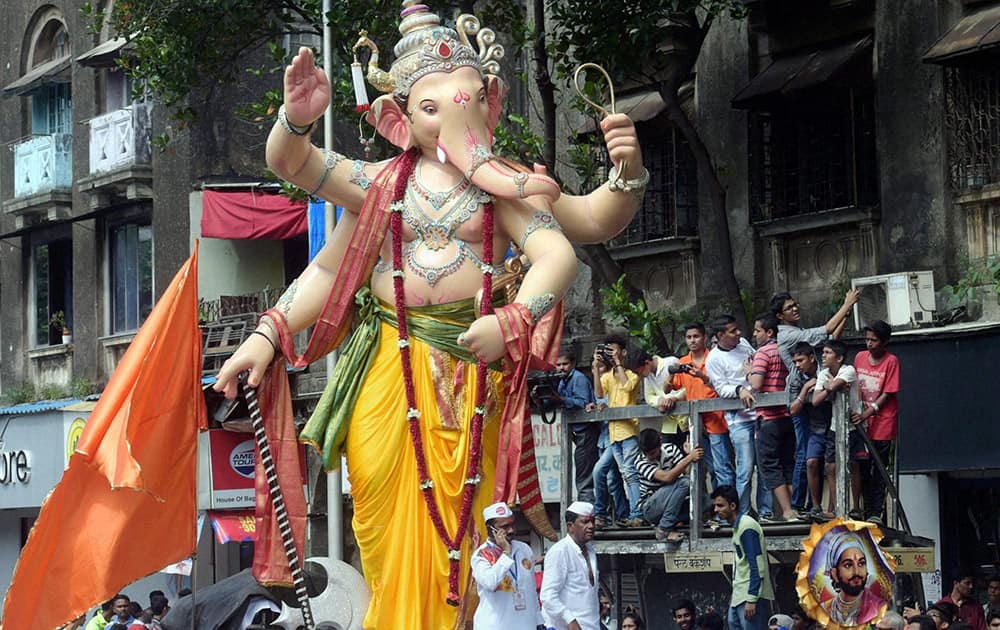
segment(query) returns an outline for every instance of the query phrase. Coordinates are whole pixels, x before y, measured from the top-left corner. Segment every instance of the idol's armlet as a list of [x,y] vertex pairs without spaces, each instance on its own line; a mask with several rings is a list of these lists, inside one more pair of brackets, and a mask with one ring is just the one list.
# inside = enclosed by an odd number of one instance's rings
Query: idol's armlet
[[501,225],[510,236],[519,243],[531,263],[514,301],[527,307],[536,323],[562,298],[575,278],[578,268],[576,257],[572,247],[550,215],[542,210],[522,204],[501,205],[502,211],[516,214],[501,219]]

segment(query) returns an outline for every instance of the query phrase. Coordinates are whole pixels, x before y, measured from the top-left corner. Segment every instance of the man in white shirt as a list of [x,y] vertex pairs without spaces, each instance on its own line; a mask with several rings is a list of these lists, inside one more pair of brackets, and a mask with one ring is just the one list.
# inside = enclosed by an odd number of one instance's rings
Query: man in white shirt
[[569,506],[565,515],[568,535],[551,547],[545,557],[544,572],[540,594],[544,617],[555,630],[600,630],[599,607],[599,580],[596,554],[590,543],[594,535],[593,504],[577,501]]
[[505,503],[501,502],[485,507],[483,514],[488,533],[488,540],[475,551],[471,563],[471,570],[476,583],[479,601],[474,617],[474,628],[494,628],[506,630],[535,630],[544,626],[535,589],[532,549],[526,544],[512,539],[514,532],[514,516],[512,511]]
[[[672,410],[677,401],[684,401],[686,392],[683,388],[674,390],[670,385],[680,361],[675,357],[659,357],[640,350],[636,359],[636,372],[642,378],[643,388],[643,394],[646,404],[656,407],[662,412],[667,413]],[[656,428],[661,434],[668,435],[676,434],[678,430],[678,416],[670,414],[663,416],[662,422],[650,423],[646,420],[640,420],[640,428]]]
[[[739,497],[739,516],[747,514],[751,508],[752,477],[756,461],[755,437],[757,414],[751,409],[756,402],[748,380],[754,349],[743,336],[733,316],[725,315],[712,322],[712,330],[717,340],[717,346],[706,359],[705,368],[713,387],[720,398],[739,398],[744,405],[743,409],[724,412],[736,459],[736,487]],[[758,470],[757,507],[758,520],[766,523],[772,519],[772,505],[771,494]]]

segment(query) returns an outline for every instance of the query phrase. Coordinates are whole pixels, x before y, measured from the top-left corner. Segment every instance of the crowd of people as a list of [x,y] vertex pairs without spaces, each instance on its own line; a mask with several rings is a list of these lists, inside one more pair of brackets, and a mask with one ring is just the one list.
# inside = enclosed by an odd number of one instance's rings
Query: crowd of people
[[[480,600],[474,618],[474,628],[503,628],[507,630],[634,630],[646,627],[639,611],[627,608],[616,618],[610,594],[602,590],[596,553],[591,543],[595,530],[595,505],[580,500],[571,504],[564,515],[567,535],[551,547],[545,557],[541,580],[533,570],[531,548],[514,538],[514,513],[504,502],[487,507],[483,514],[488,530],[488,540],[479,547],[471,564]],[[984,603],[976,596],[977,574],[963,569],[954,573],[951,591],[925,610],[916,605],[904,606],[897,612],[888,601],[872,599],[867,587],[870,580],[867,565],[858,558],[859,549],[848,543],[837,546],[831,551],[835,558],[828,570],[841,605],[832,605],[830,620],[837,627],[864,627],[880,630],[1000,630],[1000,574],[989,577]],[[681,598],[671,605],[673,620],[679,630],[818,630],[824,627],[798,604],[787,614],[775,610],[776,590],[771,578],[764,530],[752,516],[741,513],[737,488],[726,485],[712,491],[713,512],[733,528],[734,561],[729,604],[725,611],[705,610],[700,614],[694,602]]]
[[[764,525],[776,522],[822,522],[834,516],[837,435],[832,427],[835,409],[849,419],[847,440],[851,483],[851,518],[881,524],[885,516],[885,484],[878,463],[889,464],[898,422],[899,361],[888,349],[892,331],[884,321],[872,321],[863,327],[865,348],[850,361],[846,346],[839,340],[860,293],[851,289],[835,314],[823,326],[801,328],[802,308],[788,292],[772,296],[769,310],[753,318],[752,341],[744,336],[733,316],[721,316],[708,326],[696,321],[683,327],[688,353],[682,357],[656,356],[634,347],[621,335],[609,335],[596,347],[588,374],[577,369],[574,354],[565,351],[557,362],[558,381],[553,388],[532,390],[535,407],[593,410],[647,403],[663,414],[660,428],[641,431],[637,418],[573,424],[572,432],[577,500],[594,503],[596,528],[654,526],[657,540],[680,543],[686,534],[690,488],[688,469],[693,461],[703,461],[711,488],[734,487],[738,496],[738,514],[750,514]],[[687,418],[673,413],[678,402],[718,397],[741,400],[742,409],[701,414],[701,432],[695,439],[690,436]],[[788,392],[788,405],[756,406],[758,393]]]
[[[161,621],[170,609],[169,601],[164,592],[159,590],[149,592],[149,606],[144,608],[138,601],[132,600],[127,595],[120,593],[103,603],[88,621],[84,614],[65,627],[65,630],[76,630],[80,628],[84,630],[158,630],[162,628]],[[183,596],[191,592],[184,588],[179,595]]]

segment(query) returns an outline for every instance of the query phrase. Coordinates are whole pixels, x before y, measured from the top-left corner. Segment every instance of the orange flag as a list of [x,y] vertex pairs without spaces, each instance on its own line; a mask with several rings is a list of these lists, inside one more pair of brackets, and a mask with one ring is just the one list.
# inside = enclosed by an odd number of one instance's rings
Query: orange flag
[[22,630],[53,630],[115,594],[127,584],[191,555],[196,546],[196,467],[198,430],[208,428],[201,384],[201,335],[197,323],[197,243],[194,252],[173,280],[133,340],[92,413],[62,479],[47,498],[18,561],[3,607],[3,628]]

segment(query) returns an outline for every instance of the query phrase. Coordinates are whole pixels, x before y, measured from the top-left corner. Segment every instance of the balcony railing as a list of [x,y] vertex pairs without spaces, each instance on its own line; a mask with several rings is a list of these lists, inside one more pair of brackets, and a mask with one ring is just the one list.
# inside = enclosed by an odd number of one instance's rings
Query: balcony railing
[[108,113],[91,119],[90,150],[90,174],[105,173],[137,164],[149,164],[151,160],[150,140],[151,136],[150,109],[140,103],[135,105]]
[[56,190],[68,190],[72,188],[72,134],[53,134],[35,136],[14,146],[15,163],[14,168],[15,177],[14,192],[15,198],[24,198]]

